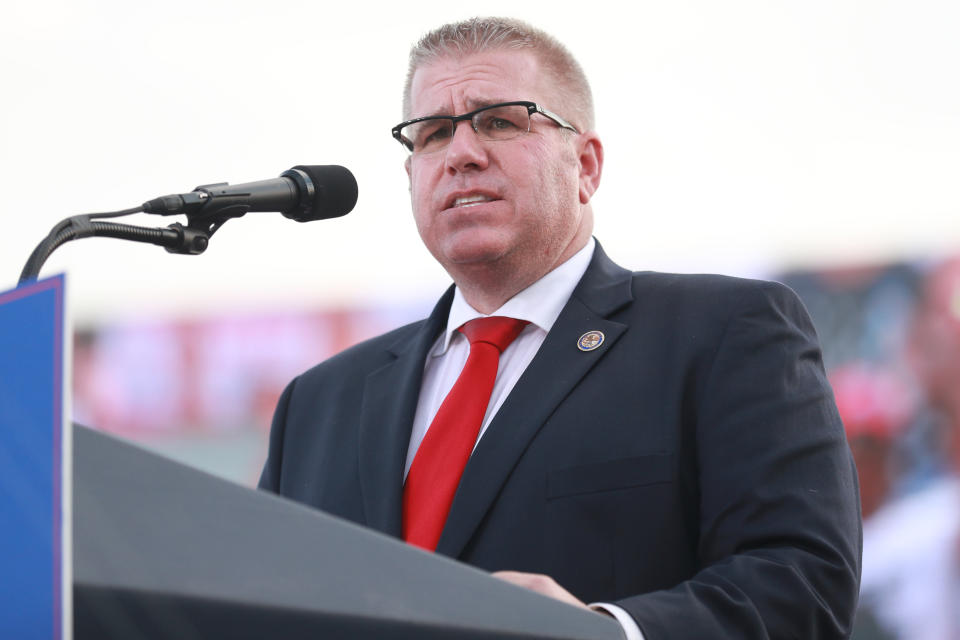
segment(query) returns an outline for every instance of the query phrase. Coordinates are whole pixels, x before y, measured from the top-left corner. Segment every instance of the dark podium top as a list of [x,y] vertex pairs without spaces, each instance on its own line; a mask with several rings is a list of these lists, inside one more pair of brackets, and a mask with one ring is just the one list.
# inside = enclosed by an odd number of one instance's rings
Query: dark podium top
[[77,640],[96,639],[331,638],[507,638],[622,639],[621,627],[612,619],[564,604],[505,583],[469,566],[410,547],[402,542],[267,493],[255,491],[174,462],[90,429],[75,425],[73,522],[74,628]]

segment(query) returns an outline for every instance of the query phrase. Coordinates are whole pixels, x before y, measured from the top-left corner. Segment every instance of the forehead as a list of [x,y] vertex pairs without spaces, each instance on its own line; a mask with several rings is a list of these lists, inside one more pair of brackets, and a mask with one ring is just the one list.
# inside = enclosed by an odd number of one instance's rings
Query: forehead
[[495,102],[519,100],[545,101],[543,76],[539,62],[531,51],[493,50],[462,56],[449,55],[420,66],[415,72],[411,85],[410,117],[460,113]]

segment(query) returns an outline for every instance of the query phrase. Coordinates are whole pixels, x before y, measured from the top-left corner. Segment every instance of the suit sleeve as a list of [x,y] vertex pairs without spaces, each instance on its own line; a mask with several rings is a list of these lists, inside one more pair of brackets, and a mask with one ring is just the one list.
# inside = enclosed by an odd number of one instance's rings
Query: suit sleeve
[[280,493],[281,462],[282,464],[286,421],[290,401],[293,391],[298,379],[294,379],[284,390],[278,402],[273,418],[270,433],[267,458],[257,488],[275,493]]
[[716,349],[700,373],[696,393],[695,445],[699,496],[699,532],[696,575],[673,588],[616,601],[636,619],[647,640],[686,638],[814,639],[847,637],[856,603],[860,571],[861,531],[856,474],[823,366],[815,332],[803,306],[792,291],[776,283],[758,283],[739,294]]

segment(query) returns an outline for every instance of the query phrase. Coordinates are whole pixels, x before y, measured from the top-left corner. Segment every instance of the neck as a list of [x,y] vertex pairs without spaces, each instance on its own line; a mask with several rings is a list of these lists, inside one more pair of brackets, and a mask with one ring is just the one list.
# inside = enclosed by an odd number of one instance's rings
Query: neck
[[519,286],[497,286],[498,282],[494,279],[484,284],[474,280],[455,280],[465,299],[473,308],[483,314],[488,315],[505,304],[509,300],[518,293],[538,279],[536,278]]
[[457,265],[456,269],[448,269],[465,300],[475,309],[481,313],[488,315],[505,304],[510,299],[568,260],[585,246],[590,239],[589,229],[585,234],[578,234],[557,257],[548,262],[531,265],[525,269],[511,260],[502,259],[495,262],[467,265]]

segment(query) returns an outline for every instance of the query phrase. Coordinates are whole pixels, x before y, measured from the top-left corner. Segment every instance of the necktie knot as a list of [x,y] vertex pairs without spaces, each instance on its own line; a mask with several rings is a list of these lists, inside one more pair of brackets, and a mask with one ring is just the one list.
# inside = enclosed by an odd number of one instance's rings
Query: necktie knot
[[501,316],[486,317],[476,318],[465,323],[458,330],[467,337],[471,345],[481,341],[494,345],[501,354],[529,322],[524,320]]

